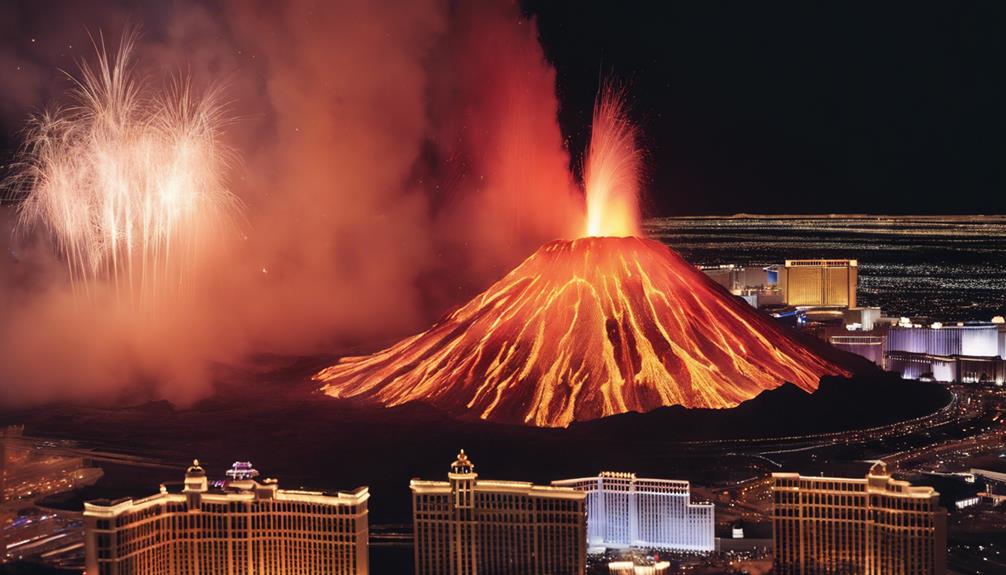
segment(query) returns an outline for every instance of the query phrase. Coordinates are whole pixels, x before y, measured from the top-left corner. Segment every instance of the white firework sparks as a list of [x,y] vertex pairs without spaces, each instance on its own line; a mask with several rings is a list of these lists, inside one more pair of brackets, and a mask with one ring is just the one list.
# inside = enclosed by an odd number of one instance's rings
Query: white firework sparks
[[213,94],[196,95],[187,80],[177,80],[158,93],[132,75],[133,35],[125,35],[116,54],[110,56],[101,42],[96,47],[97,65],[82,64],[70,106],[46,112],[32,119],[12,185],[26,196],[20,207],[20,225],[46,228],[66,262],[73,285],[87,289],[95,281],[111,282],[120,296],[127,294],[131,301],[146,303],[180,288],[199,246],[230,220],[238,204],[223,180],[230,154],[220,142],[221,110]]

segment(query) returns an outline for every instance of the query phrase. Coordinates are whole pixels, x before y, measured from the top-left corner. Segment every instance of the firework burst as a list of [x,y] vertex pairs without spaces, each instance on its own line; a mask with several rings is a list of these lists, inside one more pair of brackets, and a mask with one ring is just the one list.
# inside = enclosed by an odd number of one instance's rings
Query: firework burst
[[48,232],[58,252],[65,258],[72,285],[88,293],[97,282],[112,284],[118,297],[144,306],[184,286],[200,246],[230,221],[238,206],[222,178],[228,165],[229,151],[220,143],[221,109],[214,94],[196,95],[187,79],[177,79],[158,92],[133,74],[134,35],[126,34],[115,54],[109,54],[102,42],[96,42],[96,64],[83,63],[68,105],[32,118],[11,186],[25,196],[20,206],[20,227],[40,227]]

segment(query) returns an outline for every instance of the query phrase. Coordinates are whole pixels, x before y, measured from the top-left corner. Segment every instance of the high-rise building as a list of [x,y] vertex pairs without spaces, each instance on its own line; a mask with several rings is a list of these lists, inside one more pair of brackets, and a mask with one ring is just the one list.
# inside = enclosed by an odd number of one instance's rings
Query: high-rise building
[[793,306],[835,307],[856,308],[856,293],[858,282],[858,260],[836,260],[820,259],[818,260],[787,260],[779,278],[779,283],[785,294],[786,304]]
[[603,472],[598,476],[552,482],[554,486],[569,487],[586,493],[587,527],[587,539],[589,548],[623,548],[628,547],[659,548],[680,551],[713,551],[715,547],[714,532],[714,507],[712,503],[691,503],[690,485],[687,481],[637,478],[633,473]]
[[773,473],[773,535],[775,554],[775,574],[786,575],[856,573],[866,575],[941,575],[946,573],[946,511],[939,506],[939,494],[930,487],[917,487],[892,478],[882,462],[876,462],[863,479],[804,476],[794,473]]
[[163,485],[158,493],[142,499],[100,500],[85,503],[84,513],[87,574],[99,575],[231,575],[242,574],[365,575],[368,571],[368,488],[362,487],[350,492],[329,493],[280,489],[276,480],[268,479],[258,482],[250,465],[236,464],[228,479],[210,482],[204,469],[195,460],[186,472],[182,492],[169,492]]
[[470,460],[462,450],[451,465],[447,482],[412,479],[415,568],[416,575],[583,575],[586,567],[586,521],[584,507],[585,494],[572,488],[534,485],[526,482],[487,480],[479,479]]

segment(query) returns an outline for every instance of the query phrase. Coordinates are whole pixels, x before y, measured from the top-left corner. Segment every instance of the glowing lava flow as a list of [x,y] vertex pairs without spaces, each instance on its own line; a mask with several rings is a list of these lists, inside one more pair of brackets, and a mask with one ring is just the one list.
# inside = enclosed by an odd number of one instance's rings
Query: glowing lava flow
[[607,85],[600,92],[593,113],[591,138],[584,167],[584,180],[587,214],[587,236],[640,236],[638,202],[642,154],[637,144],[637,128],[628,120],[622,91]]
[[547,426],[564,426],[575,420],[587,420],[629,411],[646,411],[663,406],[728,408],[788,381],[809,392],[817,388],[820,376],[848,372],[808,350],[781,327],[732,295],[659,242],[637,238],[595,237],[549,243],[494,285],[460,309],[444,317],[430,329],[371,356],[346,358],[314,376],[333,397],[362,397],[390,406],[415,401],[429,402],[455,415],[471,414],[482,419]]
[[22,225],[39,225],[48,230],[66,260],[72,283],[89,288],[88,283],[99,279],[113,282],[116,292],[138,297],[141,303],[180,286],[200,241],[235,209],[235,202],[222,180],[227,154],[218,141],[219,111],[212,98],[195,97],[185,81],[179,81],[163,94],[152,95],[130,75],[129,64],[133,37],[126,35],[115,58],[110,58],[102,46],[98,50],[98,67],[82,66],[82,77],[74,94],[74,106],[34,118],[12,187],[27,193],[20,209]]
[[584,168],[588,237],[546,244],[503,279],[428,330],[371,356],[346,358],[315,375],[325,393],[335,397],[359,397],[390,406],[416,401],[431,403],[454,415],[542,426],[557,426],[629,411],[647,411],[666,405],[709,408],[732,407],[786,381],[813,392],[824,374],[848,374],[848,370],[813,353],[772,320],[736,298],[661,243],[632,236],[640,236],[638,194],[641,155],[619,91],[605,87],[595,106],[591,140]]

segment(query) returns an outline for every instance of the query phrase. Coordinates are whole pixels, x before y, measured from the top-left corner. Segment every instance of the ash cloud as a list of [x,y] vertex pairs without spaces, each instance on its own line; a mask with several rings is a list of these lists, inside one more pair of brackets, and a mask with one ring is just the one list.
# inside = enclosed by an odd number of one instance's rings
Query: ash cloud
[[538,45],[536,28],[510,1],[461,3],[434,0],[375,2],[360,0],[271,2],[242,0],[141,2],[121,0],[88,11],[66,2],[15,3],[0,8],[10,40],[0,47],[0,127],[10,135],[27,117],[69,88],[57,69],[76,70],[75,60],[92,55],[86,31],[100,30],[111,45],[130,23],[141,28],[140,69],[155,80],[179,71],[191,75],[198,86],[222,81],[233,119],[226,137],[242,159],[229,175],[230,187],[244,205],[242,228],[201,253],[195,284],[156,319],[135,317],[98,285],[89,301],[72,294],[61,262],[41,233],[15,234],[11,206],[0,212],[3,248],[0,281],[0,403],[25,404],[59,400],[108,402],[163,398],[185,404],[212,392],[214,365],[241,363],[256,354],[317,354],[376,344],[415,330],[497,278],[547,240],[578,235],[583,201],[568,171],[569,159],[557,124],[554,74]]

